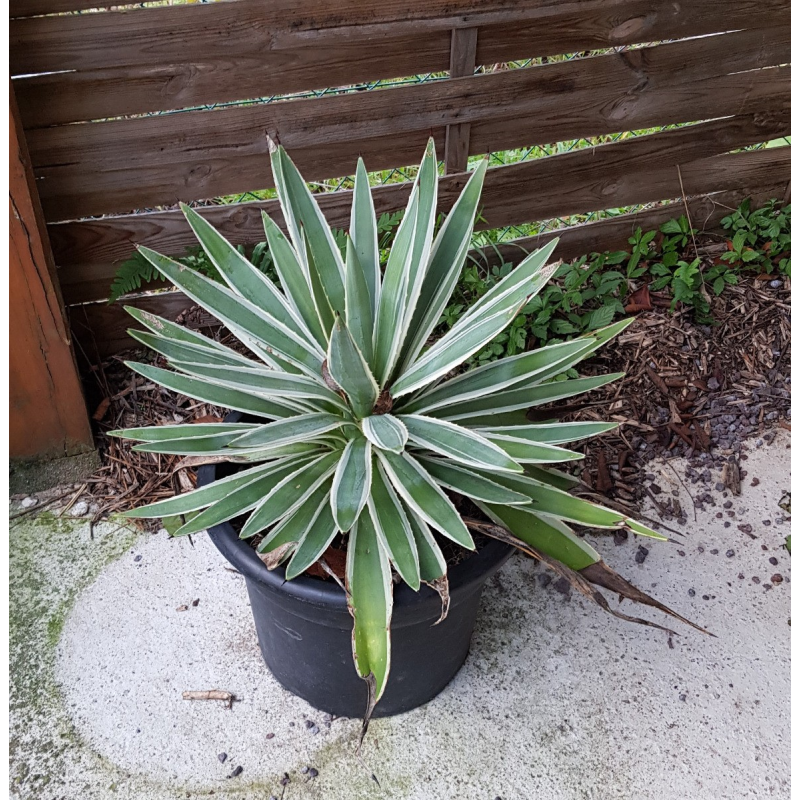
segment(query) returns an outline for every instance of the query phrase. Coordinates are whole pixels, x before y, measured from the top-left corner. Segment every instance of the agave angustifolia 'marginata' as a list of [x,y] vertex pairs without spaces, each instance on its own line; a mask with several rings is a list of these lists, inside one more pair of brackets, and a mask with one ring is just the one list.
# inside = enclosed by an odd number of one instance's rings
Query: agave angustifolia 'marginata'
[[434,532],[472,550],[474,541],[444,489],[469,497],[494,521],[539,553],[576,571],[602,563],[597,552],[568,528],[566,521],[601,528],[626,527],[639,534],[664,538],[622,515],[569,494],[570,477],[550,470],[550,465],[580,457],[561,444],[601,433],[614,426],[595,422],[530,424],[524,410],[600,387],[619,375],[552,381],[618,333],[624,323],[457,374],[457,368],[500,333],[551,277],[553,242],[528,257],[480,299],[444,336],[428,346],[466,258],[487,162],[477,168],[434,238],[438,170],[432,140],[426,151],[385,268],[380,265],[374,206],[363,161],[358,162],[349,234],[344,259],[312,194],[283,149],[272,147],[272,168],[289,238],[264,214],[266,237],[282,287],[271,282],[192,209],[183,208],[190,226],[227,285],[223,285],[146,248],[139,250],[168,279],[216,317],[252,352],[252,359],[198,333],[134,309],[129,312],[150,331],[131,334],[167,359],[174,372],[145,364],[130,365],[141,375],[181,394],[243,412],[258,422],[158,426],[115,432],[138,442],[137,450],[232,460],[243,464],[240,472],[203,488],[130,512],[134,517],[158,517],[197,512],[177,533],[186,535],[247,513],[241,537],[264,536],[257,548],[271,567],[288,560],[285,574],[291,580],[316,562],[339,532],[348,533],[346,583],[354,619],[353,647],[356,670],[370,685],[373,702],[381,697],[389,674],[393,568],[415,591],[424,582],[446,594],[446,564]]

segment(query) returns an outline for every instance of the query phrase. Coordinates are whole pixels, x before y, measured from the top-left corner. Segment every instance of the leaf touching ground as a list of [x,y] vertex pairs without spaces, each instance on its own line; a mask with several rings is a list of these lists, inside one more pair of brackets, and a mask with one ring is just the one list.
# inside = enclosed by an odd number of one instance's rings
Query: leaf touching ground
[[349,441],[345,448],[335,472],[331,493],[331,503],[333,515],[340,530],[346,532],[350,530],[362,511],[370,492],[372,473],[372,453],[370,441],[360,436]]
[[409,507],[424,520],[447,537],[468,549],[473,550],[475,546],[459,514],[449,499],[416,459],[405,453],[399,455],[385,451],[377,451],[381,466],[385,469],[395,489]]
[[498,525],[504,526],[525,543],[548,555],[573,569],[581,569],[599,560],[600,556],[585,540],[577,536],[568,526],[553,518],[544,518],[530,512],[526,506],[505,506],[484,504],[479,502],[476,504]]
[[313,462],[304,464],[302,468],[291,474],[278,483],[254,510],[240,532],[240,538],[248,538],[258,533],[294,511],[328,478],[332,475],[340,454],[336,452],[330,452]]
[[359,350],[347,326],[340,317],[337,317],[331,335],[327,363],[331,376],[347,395],[357,418],[362,419],[371,414],[377,400],[379,392],[378,386],[362,354]]
[[530,498],[525,495],[507,488],[468,468],[451,463],[446,460],[424,456],[418,456],[429,473],[441,486],[469,497],[489,503],[512,505],[523,505],[530,504]]
[[408,430],[410,440],[419,447],[426,448],[466,465],[512,472],[522,472],[523,468],[499,446],[476,432],[455,424],[433,418],[417,415],[402,415],[398,417]]
[[346,581],[348,607],[354,620],[352,640],[353,655],[357,673],[368,683],[368,701],[360,736],[362,743],[375,705],[385,691],[390,669],[390,627],[392,612],[392,583],[389,559],[381,544],[370,515],[364,513],[350,533],[347,552]]
[[361,428],[367,439],[377,448],[394,452],[401,452],[405,446],[408,438],[407,429],[399,419],[389,414],[373,415],[361,420]]
[[592,587],[593,582],[617,592],[622,596],[658,609],[703,633],[710,633],[637,589],[611,570],[601,561],[579,570],[574,570],[531,545],[514,536],[511,532],[500,526],[469,520],[470,527],[492,537],[510,544],[530,556],[540,561],[561,577],[565,578],[574,589],[614,616],[624,620],[651,627],[676,635],[674,631],[651,621],[627,615],[612,608],[605,596]]
[[214,385],[204,380],[192,378],[147,364],[141,364],[125,361],[126,365],[135,372],[169,389],[192,398],[233,410],[241,411],[265,418],[277,420],[292,416],[297,411],[277,401],[260,397],[238,390]]
[[397,571],[405,582],[416,591],[420,585],[420,579],[418,555],[412,532],[406,515],[392,485],[379,464],[374,464],[373,469],[370,496],[368,500],[368,510],[379,539],[386,550]]
[[232,442],[232,447],[245,447],[249,448],[270,445],[285,444],[309,439],[340,427],[343,423],[343,419],[338,415],[320,412],[298,415],[262,426],[255,430],[244,434]]

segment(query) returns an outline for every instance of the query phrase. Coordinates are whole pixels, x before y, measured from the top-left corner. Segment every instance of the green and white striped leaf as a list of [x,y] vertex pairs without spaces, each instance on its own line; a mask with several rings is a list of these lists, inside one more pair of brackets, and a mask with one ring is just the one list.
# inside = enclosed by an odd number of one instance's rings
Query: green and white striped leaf
[[600,558],[599,554],[583,539],[579,537],[564,524],[553,518],[544,518],[529,511],[527,506],[512,506],[490,505],[478,502],[477,504],[496,524],[506,527],[518,538],[545,554],[574,570],[578,571],[598,562]]
[[562,471],[557,468],[548,468],[525,463],[525,475],[547,485],[566,491],[570,491],[581,484],[581,480],[573,475]]
[[433,527],[449,538],[466,548],[472,550],[476,548],[463,521],[452,503],[418,461],[406,453],[400,455],[378,450],[378,455],[381,467],[385,470],[395,489],[412,510]]
[[624,372],[613,374],[558,381],[527,388],[511,389],[481,398],[477,398],[431,411],[430,415],[453,421],[464,420],[464,424],[479,424],[470,419],[483,415],[480,424],[486,425],[487,414],[492,415],[532,407],[567,398],[599,388],[624,376]]
[[235,366],[213,366],[201,363],[175,362],[175,366],[187,372],[207,379],[215,384],[250,391],[255,395],[269,397],[296,408],[303,408],[307,403],[299,405],[292,400],[315,401],[332,404],[338,409],[347,410],[347,406],[340,396],[326,386],[322,382],[303,375],[297,375],[275,370],[271,370],[253,363],[251,367]]
[[[370,300],[371,316],[374,320],[377,313],[381,282],[380,261],[376,215],[367,172],[362,158],[359,157],[354,184],[350,231],[357,261],[362,269]],[[348,323],[352,324],[352,318],[349,310],[346,316]]]
[[314,255],[306,237],[304,229],[301,229],[302,240],[306,274],[308,279],[315,308],[323,330],[328,334],[332,329],[335,317],[335,313],[330,300],[327,294],[317,267]]
[[446,421],[414,414],[406,414],[398,417],[407,428],[410,441],[419,446],[440,454],[466,465],[521,473],[524,469],[501,447],[474,431]]
[[547,282],[558,267],[554,264],[548,269],[544,267],[557,245],[559,240],[555,238],[539,249],[530,254],[505,277],[477,301],[457,324],[468,327],[477,316],[487,313],[490,309],[504,307],[509,302],[516,304],[536,293]]
[[444,375],[467,359],[493,339],[509,325],[519,311],[519,305],[501,311],[494,315],[476,321],[471,328],[454,327],[415,362],[390,388],[391,396],[396,399],[426,386]]
[[334,311],[345,314],[344,279],[344,265],[329,226],[316,201],[293,162],[282,147],[271,147],[271,160],[273,175],[282,211],[296,249],[303,253],[303,234],[307,238],[322,285]]
[[109,431],[106,435],[144,442],[152,442],[176,440],[210,436],[222,433],[244,433],[259,426],[252,423],[223,423],[204,423],[164,425],[157,425],[148,427],[132,428]]
[[270,419],[283,419],[296,413],[294,409],[283,403],[231,388],[214,385],[205,380],[196,379],[147,364],[140,364],[125,361],[125,365],[134,371],[168,389],[204,402]]
[[414,242],[419,204],[419,191],[416,185],[411,193],[403,218],[398,228],[386,265],[379,300],[374,333],[374,361],[376,378],[381,388],[385,386],[394,368],[404,339],[406,303],[414,251]]
[[544,371],[549,369],[555,360],[568,357],[585,349],[585,343],[570,341],[542,347],[536,350],[505,358],[468,371],[448,380],[433,388],[426,390],[411,402],[400,404],[399,409],[406,413],[426,413],[433,409],[497,392],[522,381],[532,379]]
[[323,351],[327,349],[328,333],[324,330],[318,314],[307,276],[294,248],[277,225],[266,213],[262,211],[262,218],[269,249],[275,268],[288,301],[303,321]]
[[363,355],[367,364],[372,365],[373,361],[373,343],[372,339],[374,328],[375,309],[365,273],[358,258],[353,240],[348,236],[346,240],[345,285],[347,326],[359,350]]
[[278,461],[266,464],[261,464],[216,481],[209,485],[178,496],[159,501],[140,508],[125,512],[124,516],[134,518],[156,518],[167,517],[184,514],[199,510],[209,506],[241,487],[257,479],[266,472],[273,470],[278,466]]
[[139,247],[139,252],[177,287],[193,300],[215,316],[236,334],[243,332],[245,336],[244,343],[252,340],[269,352],[277,354],[298,368],[312,375],[320,374],[323,357],[317,345],[298,335],[265,311],[216,282],[147,248]]
[[181,204],[181,209],[207,256],[232,290],[269,314],[275,319],[283,322],[291,330],[311,345],[323,352],[301,318],[295,311],[272,281],[246,258],[197,212],[185,204]]
[[507,488],[484,476],[465,467],[457,465],[443,459],[421,456],[417,456],[425,468],[437,483],[446,488],[471,498],[494,504],[519,505],[530,504],[530,499],[525,495]]
[[403,335],[404,339],[413,318],[413,314],[420,296],[430,257],[433,232],[437,209],[437,186],[438,180],[435,144],[432,136],[428,141],[424,155],[415,179],[415,186],[418,191],[418,200],[412,251],[409,268],[403,323],[404,328]]
[[175,536],[193,534],[248,512],[255,508],[272,489],[282,480],[310,461],[309,455],[276,461],[271,470],[267,470],[252,482],[233,491],[191,519],[175,532]]
[[211,365],[242,366],[258,366],[258,363],[237,354],[228,355],[218,350],[187,343],[147,332],[129,329],[128,333],[131,337],[170,360],[170,362],[201,362]]
[[291,513],[285,515],[266,535],[257,546],[257,553],[268,553],[290,543],[299,543],[316,518],[323,505],[329,504],[330,481],[324,481],[307,499],[304,503]]
[[482,427],[478,429],[482,435],[491,439],[494,436],[508,436],[533,442],[551,444],[562,444],[596,436],[617,428],[620,423],[590,422],[560,422],[544,424],[531,424],[512,426]]
[[348,396],[352,408],[357,418],[363,418],[371,414],[379,395],[378,386],[362,354],[359,350],[347,326],[340,317],[337,317],[331,336],[327,362],[328,369],[332,377]]
[[331,492],[331,503],[333,516],[340,530],[346,532],[350,530],[359,516],[369,497],[372,475],[372,455],[371,442],[360,436],[347,443],[335,472]]
[[[619,528],[628,525],[629,519],[623,514],[587,501],[525,476],[513,476],[501,475],[494,478],[509,488],[527,495],[531,500],[531,504],[525,509],[538,514],[544,514],[563,520],[595,528]],[[647,528],[648,533],[643,534],[666,541],[666,538]]]
[[158,336],[200,347],[207,350],[221,353],[233,359],[237,358],[245,362],[253,363],[251,360],[222,344],[193,330],[181,326],[171,321],[135,307],[124,306],[124,310],[136,320]]
[[412,511],[408,517],[419,555],[421,581],[431,585],[446,575],[447,569],[446,560],[427,523]]
[[531,441],[506,435],[486,434],[486,438],[498,446],[518,463],[557,463],[581,459],[583,454],[553,445]]
[[315,490],[327,479],[332,476],[340,456],[340,452],[331,452],[312,462],[304,464],[301,468],[278,483],[253,511],[240,533],[240,538],[249,538],[277,522],[284,516],[293,512],[312,495]]
[[231,441],[242,435],[242,432],[229,432],[212,435],[143,443],[132,446],[132,450],[136,452],[165,453],[177,455],[207,455],[222,450],[226,450]]
[[414,362],[437,324],[453,292],[471,244],[472,230],[488,161],[484,159],[474,171],[461,194],[445,220],[434,241],[419,297],[408,325],[408,332],[403,346],[401,363],[403,372]]
[[372,519],[368,514],[363,514],[349,535],[346,572],[346,584],[349,610],[355,620],[352,637],[354,661],[357,673],[368,682],[369,689],[368,715],[383,694],[390,672],[390,627],[392,612],[392,579],[388,555],[382,546]]
[[325,433],[341,426],[344,421],[341,417],[334,414],[318,412],[295,416],[259,427],[259,429],[245,434],[232,442],[232,447],[245,447],[249,448],[270,445],[285,444],[307,440]]
[[396,417],[390,414],[372,415],[361,420],[361,429],[367,439],[377,448],[394,452],[401,452],[405,446],[408,439],[408,432],[404,424]]
[[[420,579],[418,554],[412,531],[403,507],[389,480],[378,463],[373,465],[372,479],[368,507],[369,513],[380,541],[386,550],[397,571],[405,582],[415,591],[419,589]],[[361,514],[359,521],[367,515]]]
[[301,539],[286,569],[286,577],[288,581],[301,574],[320,559],[336,535],[339,530],[333,518],[331,507],[329,503],[323,503],[318,512],[316,517]]

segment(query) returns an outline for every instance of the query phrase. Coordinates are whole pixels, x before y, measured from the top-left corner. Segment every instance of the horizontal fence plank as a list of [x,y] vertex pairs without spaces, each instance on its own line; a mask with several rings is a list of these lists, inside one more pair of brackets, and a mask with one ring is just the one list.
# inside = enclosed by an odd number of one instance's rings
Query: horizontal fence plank
[[522,237],[506,243],[485,247],[472,253],[474,258],[488,266],[510,263],[517,264],[529,253],[558,237],[559,242],[554,252],[555,257],[565,260],[572,260],[590,252],[630,249],[629,239],[639,227],[644,231],[653,230],[669,220],[675,219],[688,214],[693,226],[703,231],[712,230],[744,200],[750,197],[754,207],[759,207],[771,199],[783,197],[789,172],[785,180],[773,185],[756,186],[717,192],[675,201],[634,213],[628,213],[594,222],[570,226],[529,237]]
[[[226,2],[190,8],[219,16],[215,35],[213,18],[196,26],[186,11],[171,27],[151,13],[149,27],[128,33],[130,13],[92,15],[90,22],[52,28],[54,23],[28,20],[13,23],[12,70],[30,74],[46,70],[49,74],[15,80],[25,128],[214,104],[443,70],[447,69],[450,30],[418,30],[398,35],[390,25],[381,36],[357,34],[344,41],[333,31],[324,31],[312,42],[291,31],[276,40],[260,26],[240,32],[241,20],[230,17]],[[579,5],[569,4],[542,9],[541,19],[486,26],[479,31],[477,64],[487,64],[705,34],[734,29],[788,24],[789,10],[787,0],[717,0],[683,7],[647,0],[590,0]],[[96,31],[96,16],[103,27]]]
[[[713,159],[707,156],[789,131],[789,117],[785,116],[717,121],[586,150],[488,170],[482,196],[480,229],[527,222],[667,199],[681,194],[681,180],[688,195],[758,184],[760,170],[770,176],[767,180],[774,184],[788,167],[789,148],[741,153]],[[133,241],[174,256],[197,244],[179,212],[120,218],[115,229],[113,219],[49,226],[59,268],[62,289],[69,304],[106,298],[117,267],[111,257],[130,258]],[[278,203],[274,202],[202,210],[203,215],[234,243],[251,245],[263,239],[260,211],[264,210],[282,224]],[[322,207],[332,227],[347,227],[352,193],[338,192],[320,198]],[[378,213],[404,207],[410,183],[378,188],[374,193]],[[440,182],[440,211],[448,211],[466,182],[467,174],[444,177]]]
[[[562,179],[598,164],[601,176],[615,165],[625,170],[627,160],[647,158],[664,147],[667,157],[654,156],[654,165],[672,164],[687,160],[686,153],[695,158],[722,153],[753,142],[779,136],[785,129],[786,113],[759,113],[728,118],[648,135],[625,141],[490,169],[484,183],[485,193],[506,184],[506,175],[522,175],[537,185],[557,175]],[[179,254],[196,241],[181,212],[173,210],[50,224],[48,229],[57,266],[108,264],[129,258],[136,243],[169,255]],[[202,207],[199,212],[234,244],[254,244],[263,235],[261,212],[265,212],[283,226],[278,201],[271,200]],[[332,227],[348,227],[352,197],[350,190],[319,194],[318,201]],[[377,214],[405,208],[411,183],[397,183],[372,189]],[[439,179],[439,210],[447,211],[467,180],[466,173]],[[532,221],[519,216],[512,224]],[[578,206],[573,213],[589,210]]]
[[446,124],[472,123],[470,152],[536,144],[710,117],[784,104],[788,83],[788,69],[760,70],[756,68],[789,61],[788,29],[740,32],[644,48],[617,54],[413,86],[318,99],[34,130],[28,135],[45,213],[50,221],[126,211],[270,187],[272,181],[268,163],[265,131],[281,139],[309,181],[350,174],[357,155],[362,153],[370,170],[415,163],[421,150],[416,142],[432,132],[441,139]]
[[[556,236],[560,238],[553,257],[564,259],[573,259],[590,252],[628,248],[627,240],[637,228],[654,229],[664,222],[687,213],[683,201],[636,213],[571,227],[534,237],[520,239],[498,246],[503,259],[513,263],[520,261],[526,253],[544,244]],[[138,344],[127,334],[127,329],[136,326],[120,304],[92,303],[69,308],[71,326],[81,360],[86,365]],[[689,214],[694,226],[703,230],[711,230],[745,198],[751,197],[757,205],[771,198],[781,196],[785,184],[762,184],[748,188],[717,192],[688,200]],[[125,303],[174,320],[193,303],[180,292],[165,292],[158,294],[126,299]],[[497,253],[493,248],[473,252],[473,257],[489,265],[497,263]],[[215,328],[213,319],[202,313],[199,324],[189,323],[209,333]]]

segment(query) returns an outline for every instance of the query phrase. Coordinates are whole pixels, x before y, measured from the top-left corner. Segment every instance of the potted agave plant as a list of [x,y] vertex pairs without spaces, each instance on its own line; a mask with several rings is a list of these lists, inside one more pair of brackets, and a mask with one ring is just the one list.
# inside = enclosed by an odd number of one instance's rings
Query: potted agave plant
[[[130,517],[185,516],[177,536],[208,530],[218,549],[245,577],[263,658],[280,683],[318,708],[344,716],[392,715],[426,703],[445,687],[466,658],[483,585],[515,548],[541,560],[610,611],[596,585],[675,614],[619,577],[567,523],[665,538],[619,512],[595,505],[569,493],[576,480],[551,467],[581,457],[562,445],[605,432],[613,425],[595,422],[529,422],[526,409],[599,388],[620,375],[555,380],[622,330],[626,322],[465,371],[461,365],[501,332],[551,277],[554,241],[529,256],[473,305],[445,335],[430,342],[467,256],[487,162],[476,168],[435,236],[437,164],[432,140],[426,151],[386,264],[380,262],[374,206],[363,161],[358,161],[347,250],[343,257],[312,194],[282,147],[271,146],[272,170],[289,238],[264,214],[266,237],[281,286],[258,270],[197,213],[185,206],[185,217],[227,286],[143,247],[139,251],[172,283],[219,320],[247,348],[247,356],[201,334],[139,310],[128,310],[148,331],[131,334],[165,358],[172,370],[134,363],[130,368],[170,390],[233,410],[223,423],[155,426],[114,432],[137,442],[136,450],[184,455],[202,463],[196,490],[129,512]],[[331,548],[347,554],[343,580],[329,564]],[[333,580],[306,574],[321,567]]]

